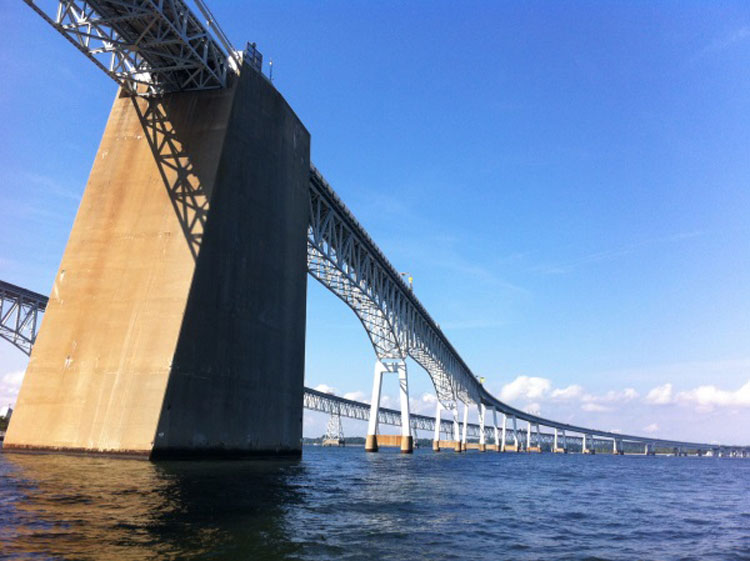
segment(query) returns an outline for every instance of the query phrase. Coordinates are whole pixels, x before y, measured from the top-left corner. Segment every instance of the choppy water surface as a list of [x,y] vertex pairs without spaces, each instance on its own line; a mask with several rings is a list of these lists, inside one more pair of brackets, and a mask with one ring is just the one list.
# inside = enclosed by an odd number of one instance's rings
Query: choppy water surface
[[159,463],[115,459],[0,454],[0,557],[38,559],[395,559],[510,559],[515,560],[636,559],[663,560],[710,559],[722,560],[750,559],[750,461],[705,458],[520,455],[418,451],[411,457],[388,451],[367,455],[361,448],[327,449],[306,447],[303,460],[294,462]]

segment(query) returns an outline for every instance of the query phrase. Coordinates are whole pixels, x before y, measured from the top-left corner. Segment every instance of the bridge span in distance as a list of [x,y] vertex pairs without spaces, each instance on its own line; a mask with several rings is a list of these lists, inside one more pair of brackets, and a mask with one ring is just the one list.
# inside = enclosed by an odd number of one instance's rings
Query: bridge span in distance
[[[34,357],[27,371],[7,440],[9,447],[132,454],[154,458],[300,454],[303,402],[333,403],[361,417],[366,407],[304,391],[304,329],[307,274],[324,285],[356,313],[376,355],[365,449],[375,451],[387,440],[378,427],[397,418],[379,406],[383,376],[399,378],[401,451],[413,451],[412,422],[429,423],[427,418],[410,415],[407,358],[413,359],[430,377],[436,394],[435,441],[446,431],[461,446],[467,441],[469,406],[478,409],[477,446],[485,448],[540,450],[546,438],[558,452],[579,439],[582,452],[594,450],[597,442],[608,441],[616,454],[631,448],[710,451],[717,445],[628,435],[568,424],[533,415],[506,404],[487,391],[398,272],[309,159],[310,134],[262,70],[262,56],[254,43],[239,51],[231,45],[203,0],[195,0],[195,12],[184,0],[24,0],[39,16],[120,86],[48,303],[5,283],[2,336]],[[45,323],[37,341],[38,315],[45,309]],[[730,447],[739,454],[748,448]]]
[[[749,448],[654,440],[622,442],[618,450],[616,440],[600,437],[594,432],[578,434],[569,434],[556,430],[552,432],[532,430],[532,424],[527,422],[525,427],[509,428],[505,422],[501,428],[496,423],[484,426],[464,420],[462,426],[451,420],[441,419],[438,424],[435,417],[411,413],[408,427],[415,441],[419,431],[432,435],[433,451],[448,448],[458,452],[474,449],[481,451],[516,452],[531,451],[538,452],[547,451],[559,453],[613,453],[655,455],[659,453],[673,455],[703,455],[745,457],[750,456]],[[0,280],[0,336],[30,356],[40,322],[48,301],[46,296]],[[372,411],[371,404],[345,398],[330,393],[304,387],[304,408],[311,411],[368,422]],[[401,411],[382,407],[378,407],[378,425],[402,427]],[[401,445],[386,435],[379,435],[383,441],[381,445]]]

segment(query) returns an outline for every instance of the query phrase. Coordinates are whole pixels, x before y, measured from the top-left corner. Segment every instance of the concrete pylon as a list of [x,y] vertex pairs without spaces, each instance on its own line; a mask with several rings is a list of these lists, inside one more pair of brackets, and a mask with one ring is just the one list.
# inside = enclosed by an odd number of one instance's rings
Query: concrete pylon
[[368,429],[366,437],[365,451],[370,452],[378,452],[378,447],[377,437],[379,418],[379,409],[382,386],[383,375],[387,370],[386,366],[379,360],[376,360],[374,368],[373,385],[369,419],[368,424]]
[[226,89],[176,93],[150,99],[117,95],[63,257],[5,441],[5,450],[53,450],[134,455],[153,458],[238,457],[301,454],[306,292],[306,235],[309,207],[309,133],[279,93],[261,74],[246,65]]

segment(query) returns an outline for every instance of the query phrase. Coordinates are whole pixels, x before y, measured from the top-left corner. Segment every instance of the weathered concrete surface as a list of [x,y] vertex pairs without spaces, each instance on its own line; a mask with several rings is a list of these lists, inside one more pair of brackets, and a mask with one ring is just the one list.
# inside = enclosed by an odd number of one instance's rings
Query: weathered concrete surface
[[5,443],[5,449],[37,449],[130,454],[151,457],[301,453],[306,273],[307,183],[309,179],[309,135],[280,95],[257,73],[245,68],[236,84],[222,91],[173,94],[155,102],[116,98],[56,279],[41,329],[31,357]]

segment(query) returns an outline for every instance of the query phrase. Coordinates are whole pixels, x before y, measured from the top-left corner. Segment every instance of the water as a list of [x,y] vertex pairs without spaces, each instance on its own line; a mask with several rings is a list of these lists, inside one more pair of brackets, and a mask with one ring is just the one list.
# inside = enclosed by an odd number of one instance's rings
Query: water
[[434,452],[421,450],[409,457],[390,450],[368,455],[360,448],[327,449],[307,447],[302,461],[286,462],[164,463],[79,457],[0,454],[0,558],[43,559],[98,559],[325,560],[329,559],[426,560],[456,559],[587,560],[731,560],[750,559],[750,461],[708,458],[580,456]]

